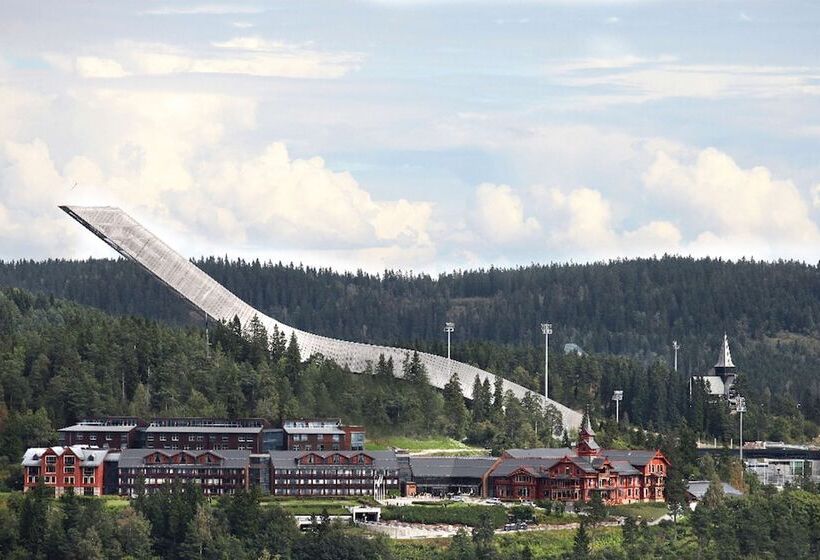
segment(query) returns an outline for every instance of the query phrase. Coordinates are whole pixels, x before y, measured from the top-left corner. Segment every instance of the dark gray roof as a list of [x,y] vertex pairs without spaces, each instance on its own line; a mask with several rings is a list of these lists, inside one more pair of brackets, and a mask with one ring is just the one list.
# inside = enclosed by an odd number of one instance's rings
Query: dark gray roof
[[559,462],[560,458],[545,459],[541,458],[520,458],[518,459],[507,459],[501,462],[497,468],[492,471],[490,477],[506,477],[521,468],[526,468],[532,475],[539,476],[542,469],[547,470]]
[[612,461],[626,461],[635,466],[644,466],[654,458],[658,451],[648,450],[608,450],[610,449],[601,451],[603,455]]
[[373,459],[372,467],[378,469],[398,469],[399,465],[394,451],[366,451],[270,451],[271,462],[274,469],[281,469],[298,467],[311,468],[360,468],[364,465],[338,464],[321,464],[297,465],[296,460],[301,457],[310,454],[316,455],[325,458],[337,454],[349,458],[355,455],[363,454],[369,456]]
[[586,457],[574,456],[570,458],[571,462],[577,466],[585,472],[590,473],[594,473],[598,470],[593,462],[594,459]]
[[505,453],[513,458],[562,458],[565,456],[570,456],[574,454],[573,450],[569,448],[532,448],[528,449],[508,449]]
[[633,475],[642,474],[638,470],[633,467],[628,461],[615,460],[611,462],[614,469],[619,475]]
[[409,461],[413,479],[424,478],[481,478],[498,459],[492,457],[410,457]]
[[[687,492],[697,500],[701,500],[706,493],[711,482],[707,480],[700,480],[698,481],[691,481],[688,483]],[[739,497],[743,495],[741,492],[728,483],[723,482],[722,484],[724,493],[726,496]]]
[[[144,458],[148,455],[157,452],[162,453],[170,457],[180,453],[184,453],[198,457],[201,455],[209,453],[222,458],[223,462],[219,466],[226,468],[240,468],[248,466],[251,451],[245,450],[180,450],[158,449],[126,449],[121,451],[119,465],[120,468],[135,468],[143,465]],[[198,464],[181,464],[173,466],[176,468],[200,468],[204,465]]]

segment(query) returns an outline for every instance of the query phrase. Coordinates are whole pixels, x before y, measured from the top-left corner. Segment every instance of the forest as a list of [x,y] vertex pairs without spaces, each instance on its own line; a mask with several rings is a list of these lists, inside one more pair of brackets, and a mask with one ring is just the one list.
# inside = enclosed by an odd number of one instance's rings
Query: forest
[[[441,328],[444,320],[454,320],[453,357],[494,372],[539,392],[543,390],[543,338],[537,325],[551,319],[555,329],[550,341],[551,396],[576,409],[591,404],[597,417],[613,416],[611,397],[613,389],[625,390],[623,411],[630,422],[655,430],[673,426],[684,416],[703,436],[729,440],[735,427],[723,410],[710,410],[695,387],[693,402],[688,397],[688,375],[706,373],[715,361],[723,333],[729,333],[733,356],[740,372],[739,387],[749,403],[748,433],[753,439],[804,440],[815,436],[820,419],[820,339],[817,322],[820,312],[820,268],[797,262],[731,261],[670,257],[587,264],[533,265],[519,268],[460,271],[436,276],[386,271],[382,274],[340,273],[327,269],[209,257],[195,263],[258,309],[297,327],[340,338],[387,344],[446,354],[446,343]],[[0,262],[0,285],[14,286],[96,307],[116,316],[139,316],[193,329],[203,327],[203,318],[139,267],[125,260],[61,260]],[[671,340],[680,341],[679,372],[671,368]],[[136,386],[134,371],[124,372],[128,400]],[[579,344],[585,356],[562,353],[564,343]]]

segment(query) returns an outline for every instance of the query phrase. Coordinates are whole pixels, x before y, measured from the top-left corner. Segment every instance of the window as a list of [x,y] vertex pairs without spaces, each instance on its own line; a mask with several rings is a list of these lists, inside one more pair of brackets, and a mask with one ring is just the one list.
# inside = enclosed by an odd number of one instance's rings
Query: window
[[179,435],[177,434],[173,434],[171,438],[171,442],[172,441],[176,442],[179,441]]
[[64,477],[64,484],[69,485],[74,485],[75,483],[75,477],[73,476],[68,476]]
[[56,464],[56,460],[57,460],[56,456],[52,455],[46,457],[46,463],[49,464]]
[[64,464],[68,466],[73,466],[75,463],[75,457],[71,456],[66,456],[64,459]]
[[167,436],[163,434],[159,436],[159,441],[161,441],[163,442],[167,440]]

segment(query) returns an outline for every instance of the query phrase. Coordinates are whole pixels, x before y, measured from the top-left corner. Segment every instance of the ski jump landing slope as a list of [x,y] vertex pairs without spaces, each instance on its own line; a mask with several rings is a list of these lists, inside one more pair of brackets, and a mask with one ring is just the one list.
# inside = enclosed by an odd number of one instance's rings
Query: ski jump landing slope
[[[275,325],[288,338],[295,333],[302,356],[320,354],[355,372],[365,372],[369,366],[377,364],[380,354],[387,359],[392,357],[398,369],[412,350],[339,340],[300,330],[282,323],[253,308],[167,245],[121,209],[114,207],[94,207],[60,206],[63,210],[125,257],[137,263],[204,314],[216,320],[230,321],[237,316],[244,327],[256,315],[270,333]],[[470,398],[475,377],[495,383],[495,375],[470,365],[453,360],[449,365],[446,357],[419,352],[420,359],[426,368],[431,384],[442,389],[450,378],[450,371],[457,375],[466,398]],[[533,392],[535,397],[556,407],[561,414],[565,429],[576,428],[581,424],[581,413]],[[520,399],[532,391],[503,379],[503,388],[510,391]]]

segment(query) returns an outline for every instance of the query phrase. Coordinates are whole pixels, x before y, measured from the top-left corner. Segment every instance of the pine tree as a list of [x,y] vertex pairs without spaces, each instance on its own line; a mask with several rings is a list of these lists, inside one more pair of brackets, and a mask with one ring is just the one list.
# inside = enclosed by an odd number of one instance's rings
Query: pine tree
[[574,538],[572,556],[573,560],[588,560],[591,552],[590,538],[588,534],[586,525],[587,523],[585,518],[582,518]]

